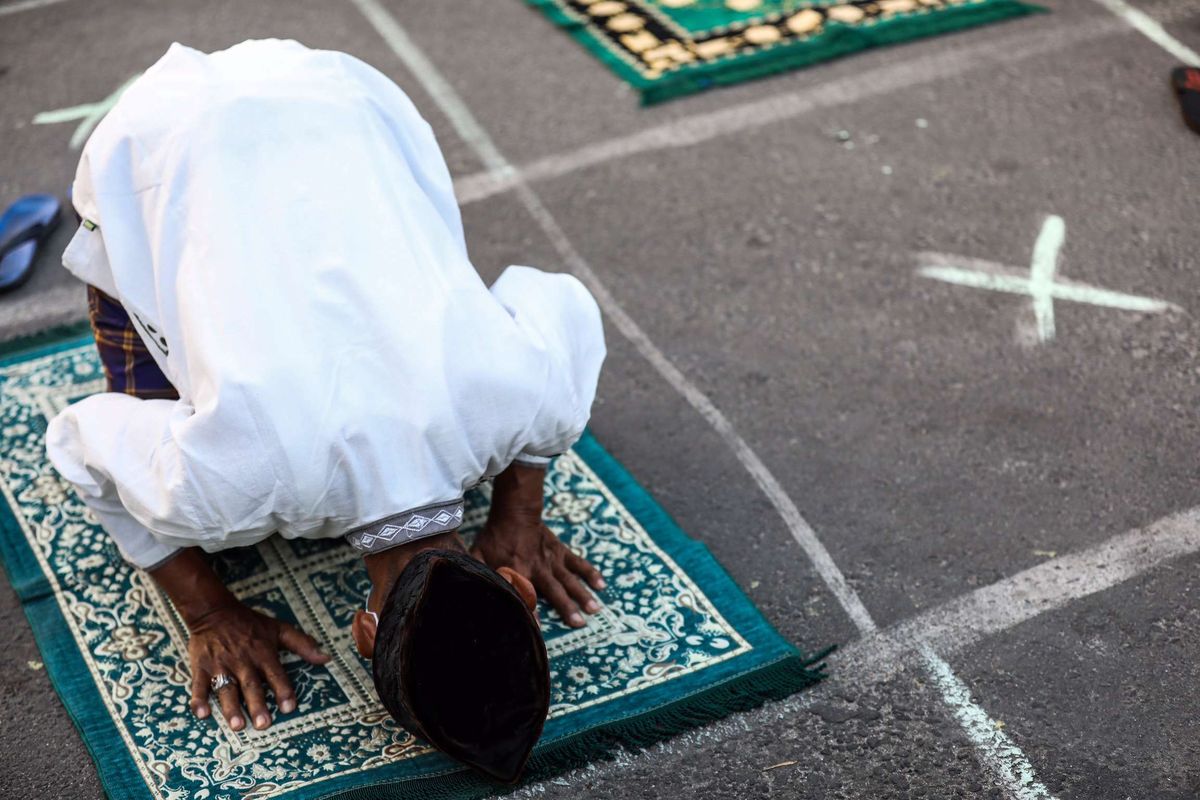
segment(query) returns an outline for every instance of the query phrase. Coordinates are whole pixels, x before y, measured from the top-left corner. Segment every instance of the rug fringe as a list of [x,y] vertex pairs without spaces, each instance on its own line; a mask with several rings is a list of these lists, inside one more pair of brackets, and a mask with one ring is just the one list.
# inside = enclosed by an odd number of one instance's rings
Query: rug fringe
[[610,758],[618,748],[642,750],[666,739],[733,714],[754,709],[769,701],[781,700],[825,678],[824,658],[834,649],[829,649],[810,659],[794,656],[744,676],[637,716],[598,727],[550,744],[532,760],[527,780],[539,780],[593,760]]
[[749,711],[767,702],[781,700],[826,678],[824,660],[836,649],[834,645],[811,657],[795,655],[657,708],[539,745],[520,784],[511,786],[490,782],[476,773],[467,770],[397,783],[377,785],[323,796],[321,800],[470,800],[510,793],[529,783],[544,780],[597,760],[610,760],[618,750],[639,751],[671,737],[739,712]]

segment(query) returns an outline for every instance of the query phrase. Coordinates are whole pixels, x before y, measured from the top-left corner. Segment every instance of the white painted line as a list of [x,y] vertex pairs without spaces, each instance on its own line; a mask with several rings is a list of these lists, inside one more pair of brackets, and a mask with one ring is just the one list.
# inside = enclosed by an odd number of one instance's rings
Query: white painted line
[[20,2],[14,2],[0,5],[0,16],[7,15],[57,4],[66,0],[23,0]]
[[1028,277],[1016,269],[976,259],[962,258],[940,253],[923,253],[918,256],[927,263],[916,270],[920,276],[965,287],[1025,295],[1032,298],[1038,341],[1045,343],[1055,337],[1054,299],[1144,313],[1163,313],[1169,311],[1184,311],[1178,305],[1161,300],[1104,289],[1057,277],[1057,259],[1065,238],[1065,224],[1059,216],[1051,216],[1046,219],[1035,245]]
[[1094,0],[1116,15],[1171,55],[1183,65],[1200,67],[1200,54],[1190,48],[1169,34],[1163,27],[1161,23],[1144,12],[1132,6],[1123,0]]
[[[1052,559],[934,607],[914,617],[856,641],[833,655],[834,668],[827,684],[859,690],[882,684],[905,668],[927,648],[946,655],[961,652],[985,638],[1008,631],[1021,624],[1148,573],[1178,558],[1200,553],[1200,506],[1115,536],[1091,548]],[[638,754],[621,753],[613,764],[592,765],[559,778],[572,783],[594,780],[709,744],[728,741],[749,730],[787,719],[817,700],[823,690],[819,688],[730,717],[680,735]],[[538,791],[537,783],[516,793],[515,797],[530,796]]]
[[[1083,284],[1055,281],[1050,294],[1058,299],[1116,309],[1146,313],[1163,313],[1167,311],[1183,311],[1178,305],[1162,300],[1117,292]],[[926,266],[918,271],[923,276],[967,287],[1017,294],[1032,295],[1033,287],[1028,277],[1010,274],[990,274],[949,267]]]
[[[1127,29],[1120,21],[1105,17],[1078,22],[1057,24],[1050,15],[1041,26],[995,37],[967,47],[928,54],[861,72],[856,75],[716,110],[685,116],[637,132],[601,141],[539,159],[518,168],[509,165],[497,173],[490,168],[454,180],[458,203],[465,205],[510,191],[520,182],[530,183],[555,178],[594,166],[654,151],[690,146],[721,137],[742,133],[820,110],[847,105],[910,88],[1051,53],[1112,35]],[[1162,18],[1181,17],[1196,10],[1191,0],[1165,4],[1159,13]]]
[[[570,241],[535,192],[522,179],[513,188],[527,210],[543,230],[569,269],[587,285],[606,315],[659,372],[714,428],[730,447],[780,513],[796,541],[810,558],[814,567],[862,634],[874,633],[877,629],[875,622],[815,534],[773,475],[715,405],[670,362],[619,304]],[[487,169],[505,175],[512,167],[457,93],[390,14],[375,0],[352,0],[439,106],[465,142],[469,143]],[[980,758],[986,761],[994,756],[990,751],[980,751]]]
[[[1077,599],[1101,592],[1146,573],[1180,557],[1200,552],[1200,506],[1159,520],[1143,528],[1128,531],[1082,551],[1062,555],[947,602],[887,629],[875,638],[847,648],[849,659],[885,664],[900,654],[928,646],[947,656],[962,651],[985,637],[1010,629],[1033,618],[1061,608]],[[860,646],[865,650],[861,656],[852,651]]]
[[117,103],[122,95],[141,74],[132,77],[107,97],[99,101],[55,110],[38,113],[33,119],[33,124],[44,125],[75,121],[80,121],[69,142],[70,149],[77,150],[82,147],[90,133],[100,121]]
[[[709,398],[674,366],[619,304],[573,245],[533,190],[519,177],[512,187],[523,204],[548,238],[569,270],[585,283],[613,324],[655,368],[713,427],[750,473],[784,520],[794,538],[812,562],[816,570],[861,633],[874,631],[876,626],[866,609],[813,531],[771,472]],[[352,0],[444,113],[463,140],[470,145],[487,169],[498,174],[516,173],[456,92],[397,22],[376,0]]]
[[985,765],[1007,789],[1010,795],[1018,800],[1052,800],[1053,796],[1037,779],[1034,769],[1022,751],[972,698],[969,690],[954,673],[947,662],[930,648],[926,647],[922,649],[922,657],[945,703],[951,710],[980,755]]
[[1051,341],[1055,334],[1055,327],[1052,288],[1057,269],[1058,255],[1065,238],[1065,224],[1062,218],[1056,215],[1048,216],[1035,244],[1030,270],[1029,289],[1032,298],[1039,342]]

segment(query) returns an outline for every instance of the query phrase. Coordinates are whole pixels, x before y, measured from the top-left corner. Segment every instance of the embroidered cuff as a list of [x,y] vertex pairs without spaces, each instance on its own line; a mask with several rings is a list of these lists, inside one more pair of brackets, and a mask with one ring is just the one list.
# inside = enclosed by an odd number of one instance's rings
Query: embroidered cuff
[[548,465],[551,459],[550,457],[539,456],[522,453],[514,458],[513,461],[515,463],[533,467],[544,467]]
[[445,503],[439,503],[394,515],[352,530],[345,537],[352,547],[361,552],[377,552],[435,534],[456,530],[462,523],[464,511],[464,502],[462,498]]

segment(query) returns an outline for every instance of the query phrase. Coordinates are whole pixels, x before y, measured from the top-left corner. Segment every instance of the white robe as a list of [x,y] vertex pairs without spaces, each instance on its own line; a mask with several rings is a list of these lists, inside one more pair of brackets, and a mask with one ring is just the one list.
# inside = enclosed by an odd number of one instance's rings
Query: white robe
[[132,564],[151,567],[185,545],[213,550],[255,543],[276,531],[286,537],[347,537],[360,549],[374,549],[458,526],[464,491],[518,459],[538,460],[565,451],[578,439],[589,417],[605,349],[599,310],[584,285],[569,276],[510,266],[489,290],[468,258],[451,178],[430,128],[401,89],[380,73],[349,55],[308,49],[294,42],[260,41],[208,55],[176,44],[127,91],[87,142],[74,183],[74,205],[86,221],[63,256],[68,270],[120,300],[181,399],[167,402],[105,392],[72,405],[50,422],[46,446],[55,468],[75,486]]

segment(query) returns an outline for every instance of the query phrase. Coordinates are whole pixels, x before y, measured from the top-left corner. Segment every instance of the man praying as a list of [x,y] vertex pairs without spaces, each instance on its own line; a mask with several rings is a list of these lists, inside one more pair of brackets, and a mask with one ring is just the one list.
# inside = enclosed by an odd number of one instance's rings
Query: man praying
[[[71,405],[50,423],[46,445],[53,464],[74,486],[129,562],[147,571],[170,598],[190,631],[191,705],[198,718],[210,716],[212,696],[231,729],[271,726],[266,686],[280,714],[296,710],[295,693],[279,660],[282,647],[317,665],[329,658],[306,633],[242,605],[217,577],[203,553],[252,545],[274,533],[290,538],[343,538],[364,557],[372,591],[353,621],[353,639],[371,665],[382,702],[401,723],[445,751],[503,781],[517,779],[542,728],[549,702],[547,655],[532,611],[537,591],[574,628],[601,608],[591,591],[605,585],[598,571],[559,542],[541,520],[546,462],[575,443],[588,420],[605,351],[599,308],[575,278],[515,265],[487,288],[471,264],[448,169],[428,124],[394,82],[351,56],[273,40],[248,42],[208,55],[177,44],[129,88],[88,140],[76,174],[72,197],[82,224],[64,255],[64,266],[88,284],[90,315],[109,390]],[[458,535],[466,490],[493,477],[490,514],[469,555]]]

